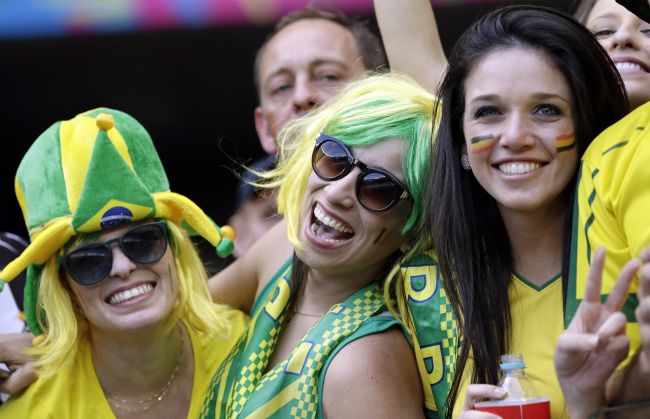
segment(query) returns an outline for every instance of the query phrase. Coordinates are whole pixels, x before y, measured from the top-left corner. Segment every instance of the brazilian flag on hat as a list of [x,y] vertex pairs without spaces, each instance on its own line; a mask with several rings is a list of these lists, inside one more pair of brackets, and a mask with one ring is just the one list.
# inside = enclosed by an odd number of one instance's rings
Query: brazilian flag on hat
[[30,234],[31,244],[23,253],[0,272],[0,289],[27,267],[27,278],[24,303],[28,326],[35,335],[42,334],[36,316],[36,300],[42,266],[50,257],[58,252],[74,235],[92,232],[147,218],[155,217],[181,222],[215,246],[219,255],[225,257],[232,253],[234,234],[230,228],[223,233],[202,210],[186,197],[169,191],[169,182],[159,157],[148,133],[134,118],[120,111],[104,108],[100,108],[80,114],[70,120],[57,122],[41,134],[25,155],[18,169],[15,181],[16,194]]

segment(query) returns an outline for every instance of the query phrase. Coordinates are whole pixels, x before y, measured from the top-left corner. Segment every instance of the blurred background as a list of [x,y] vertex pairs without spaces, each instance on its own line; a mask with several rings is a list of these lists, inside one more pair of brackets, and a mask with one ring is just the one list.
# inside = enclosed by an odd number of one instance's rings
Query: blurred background
[[[366,20],[377,33],[371,0],[3,0],[0,4],[0,130],[3,144],[0,171],[0,230],[26,235],[26,230],[14,192],[14,176],[21,158],[35,139],[54,122],[100,106],[115,108],[129,113],[143,124],[152,136],[168,174],[172,190],[190,197],[218,223],[223,224],[232,212],[236,177],[232,174],[233,160],[246,161],[264,155],[255,133],[253,115],[257,101],[252,72],[255,53],[277,20],[292,10],[310,5],[327,10],[337,10]],[[539,4],[570,12],[571,0],[496,1],[492,0],[432,0],[443,44],[447,52],[461,33],[479,16],[497,7],[510,4]]]

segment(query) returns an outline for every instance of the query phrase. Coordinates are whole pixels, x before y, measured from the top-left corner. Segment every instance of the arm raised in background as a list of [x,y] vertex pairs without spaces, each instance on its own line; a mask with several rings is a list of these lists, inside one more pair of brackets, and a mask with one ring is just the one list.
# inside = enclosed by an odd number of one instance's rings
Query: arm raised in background
[[447,66],[447,61],[440,38],[432,7],[428,0],[374,0],[375,11],[387,56],[392,71],[405,73],[413,78],[429,90],[435,92],[439,83],[442,79]]
[[242,310],[249,314],[256,296],[282,265],[293,253],[293,247],[288,239],[286,231],[287,227],[285,221],[280,221],[251,247],[245,254],[223,270],[209,279],[208,284],[211,296],[215,302],[229,305]]

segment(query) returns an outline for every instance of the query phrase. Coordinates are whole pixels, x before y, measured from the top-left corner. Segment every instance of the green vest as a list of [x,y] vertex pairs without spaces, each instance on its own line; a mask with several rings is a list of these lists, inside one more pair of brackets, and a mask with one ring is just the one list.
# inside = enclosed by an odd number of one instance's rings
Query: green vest
[[286,318],[286,314],[292,297],[289,283],[291,264],[290,258],[262,291],[253,305],[251,320],[248,328],[213,377],[202,411],[201,418],[287,418],[291,417],[322,418],[322,388],[326,370],[335,354],[349,342],[363,336],[383,331],[400,323],[390,315],[377,315],[386,311],[382,294],[378,284],[373,282],[355,293],[344,302],[333,306],[309,331],[296,346],[288,358],[265,374],[266,368]]

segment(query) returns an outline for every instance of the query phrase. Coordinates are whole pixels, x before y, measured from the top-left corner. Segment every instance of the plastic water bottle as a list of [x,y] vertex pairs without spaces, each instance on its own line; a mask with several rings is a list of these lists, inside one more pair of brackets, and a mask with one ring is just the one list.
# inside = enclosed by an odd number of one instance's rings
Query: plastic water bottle
[[498,386],[506,390],[507,393],[504,399],[494,399],[487,402],[477,403],[475,406],[477,410],[494,413],[505,419],[550,419],[550,397],[541,397],[535,385],[525,373],[525,364],[523,360],[523,355],[519,354],[502,355],[500,365],[502,374]]

